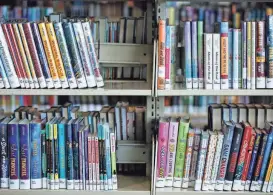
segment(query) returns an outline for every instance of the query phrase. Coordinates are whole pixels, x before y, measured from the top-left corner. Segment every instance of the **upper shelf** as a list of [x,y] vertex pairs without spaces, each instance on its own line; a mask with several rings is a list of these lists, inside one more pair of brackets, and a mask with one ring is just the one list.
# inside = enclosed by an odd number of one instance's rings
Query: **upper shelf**
[[[184,0],[183,3],[190,2],[204,2],[215,3],[230,2],[236,2],[240,3],[243,1],[241,0],[189,0],[185,1]],[[247,0],[244,2],[273,2],[273,0]],[[156,1],[163,3],[161,2],[172,1],[181,1],[183,0],[158,0]]]

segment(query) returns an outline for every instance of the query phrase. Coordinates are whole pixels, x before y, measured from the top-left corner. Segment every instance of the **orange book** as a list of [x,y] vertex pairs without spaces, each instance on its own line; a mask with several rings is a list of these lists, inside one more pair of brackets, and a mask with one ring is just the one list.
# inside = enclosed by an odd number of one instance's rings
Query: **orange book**
[[165,20],[159,20],[159,28],[158,49],[158,89],[165,89],[165,45],[166,33],[165,28],[166,30],[166,24]]

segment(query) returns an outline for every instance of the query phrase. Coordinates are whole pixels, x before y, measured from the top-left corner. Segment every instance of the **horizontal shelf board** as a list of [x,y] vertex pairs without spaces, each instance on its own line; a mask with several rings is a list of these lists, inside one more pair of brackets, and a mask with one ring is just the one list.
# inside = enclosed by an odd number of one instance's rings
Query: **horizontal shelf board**
[[248,89],[242,90],[232,90],[234,89],[226,90],[219,90],[195,89],[180,89],[182,90],[176,89],[171,90],[157,90],[158,96],[273,96],[273,90],[271,89],[265,89],[247,90]]
[[150,182],[148,178],[146,177],[121,176],[118,175],[118,190],[114,191],[97,191],[75,190],[15,190],[1,189],[0,191],[0,195],[35,195],[39,194],[40,195],[62,195],[64,194],[69,195],[73,195],[77,194],[82,195],[91,195],[89,194],[96,195],[108,194],[115,195],[125,194],[136,195],[150,195]]
[[[237,2],[241,3],[243,1],[241,0],[226,0],[222,1],[216,0],[186,0],[188,1],[183,1],[183,3],[190,2],[202,2],[207,3],[205,2],[212,3],[220,3],[233,2]],[[246,2],[273,2],[273,0],[246,0]],[[181,1],[182,3],[182,0],[159,0],[160,2],[173,1]]]
[[156,195],[166,195],[175,194],[192,195],[206,194],[221,195],[235,195],[233,194],[247,195],[251,194],[252,195],[260,195],[267,194],[263,192],[259,192],[241,191],[236,192],[234,191],[195,191],[191,188],[187,189],[175,188],[156,188]]
[[72,95],[79,96],[91,95],[102,96],[151,96],[152,92],[151,87],[148,83],[135,82],[131,81],[133,82],[117,83],[105,83],[105,87],[103,88],[97,88],[75,89],[0,89],[0,95],[49,95],[68,96]]

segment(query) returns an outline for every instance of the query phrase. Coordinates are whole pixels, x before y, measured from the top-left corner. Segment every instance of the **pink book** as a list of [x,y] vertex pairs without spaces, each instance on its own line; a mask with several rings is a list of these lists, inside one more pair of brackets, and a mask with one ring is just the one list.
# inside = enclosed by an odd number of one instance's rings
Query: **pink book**
[[165,179],[167,171],[166,172],[167,164],[167,160],[168,142],[168,136],[169,126],[169,122],[167,118],[161,118],[159,123],[158,142],[157,162],[157,173],[156,171],[157,178],[156,183],[156,187],[164,187],[165,185]]
[[[95,173],[95,179],[94,179],[96,182],[96,190],[101,190],[100,187],[101,184],[100,179],[100,175],[99,160],[99,147],[98,138],[96,135],[95,140],[95,164],[96,168]],[[94,174],[94,172],[92,173]],[[92,176],[94,177],[94,175]]]
[[92,140],[92,136],[90,133],[88,136],[88,169],[89,179],[88,177],[89,181],[88,186],[89,186],[89,190],[93,190],[92,187],[93,178],[92,177],[92,144],[91,146]]
[[178,132],[178,127],[179,123],[177,119],[178,118],[172,118],[169,125],[169,130],[168,143],[167,162],[165,185],[167,187],[172,187],[173,183],[174,167],[176,153],[176,149]]

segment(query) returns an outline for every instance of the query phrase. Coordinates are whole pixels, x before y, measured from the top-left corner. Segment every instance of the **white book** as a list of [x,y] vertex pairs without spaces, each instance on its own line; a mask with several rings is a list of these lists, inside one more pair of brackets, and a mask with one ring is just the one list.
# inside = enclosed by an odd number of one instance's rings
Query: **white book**
[[73,25],[75,35],[77,42],[78,48],[80,53],[81,59],[83,66],[87,83],[88,87],[90,88],[95,87],[97,86],[94,73],[93,72],[91,64],[90,59],[87,48],[86,42],[84,36],[83,30],[81,22],[74,22]]
[[206,33],[204,35],[204,77],[205,85],[204,83],[205,89],[212,89],[213,87],[213,83],[212,66],[212,55],[213,57],[212,50],[212,34]]
[[78,180],[74,180],[74,189],[76,190],[80,190],[80,181]]
[[14,190],[19,189],[20,184],[19,179],[10,179],[9,182],[9,189],[13,189]]
[[73,190],[74,188],[74,180],[67,180],[67,189],[69,190]]
[[221,65],[220,58],[220,34],[213,34],[213,63],[212,67],[213,71],[213,89],[221,90],[221,73],[220,69]]
[[251,44],[251,65],[252,63],[251,69],[252,67],[251,74],[251,89],[256,89],[256,22],[251,22],[251,34],[252,32],[251,37],[252,35]]
[[233,60],[232,77],[233,89],[238,89],[239,87],[239,72],[238,68],[239,64],[239,45],[237,44],[239,40],[239,33],[240,29],[233,29]]

